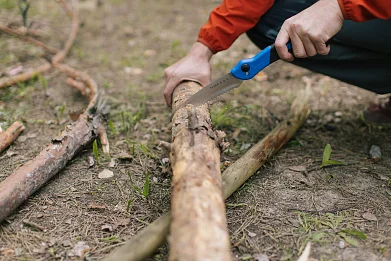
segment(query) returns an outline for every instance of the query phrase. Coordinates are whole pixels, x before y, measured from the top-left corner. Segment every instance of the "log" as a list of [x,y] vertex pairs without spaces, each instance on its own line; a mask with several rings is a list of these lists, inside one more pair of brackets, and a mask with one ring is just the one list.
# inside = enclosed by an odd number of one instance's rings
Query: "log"
[[54,65],[69,76],[72,75],[79,78],[90,89],[88,98],[89,103],[85,111],[76,122],[70,125],[45,148],[33,159],[17,169],[0,184],[0,223],[30,196],[61,170],[76,154],[98,137],[104,129],[108,113],[108,106],[99,97],[96,83],[86,74],[78,71],[66,65]]
[[[264,164],[272,158],[285,143],[291,139],[296,132],[303,124],[310,113],[308,101],[311,91],[309,82],[307,82],[307,87],[303,95],[299,93],[291,107],[291,111],[285,120],[278,124],[271,132],[255,145],[236,162],[226,169],[222,174],[223,184],[223,193],[225,200]],[[167,234],[163,235],[155,233],[158,231],[167,231],[171,221],[169,213],[166,213],[148,226],[142,229],[141,232],[124,245],[116,249],[105,258],[104,261],[140,261],[144,260],[153,254],[165,241]],[[250,164],[245,164],[246,159],[250,160]],[[144,243],[141,239],[147,239]],[[137,250],[137,256],[133,255]],[[122,255],[118,253],[127,253]]]
[[16,121],[5,131],[0,132],[0,152],[1,152],[5,149],[13,142],[14,142],[19,135],[25,128],[25,127],[21,122],[17,121]]
[[201,88],[199,84],[192,82],[185,82],[176,87],[173,93],[173,108],[174,114],[172,120],[172,147],[170,155],[172,170],[172,193],[171,202],[172,218],[169,242],[170,246],[169,261],[194,260],[231,260],[230,245],[225,212],[225,206],[222,191],[222,183],[220,167],[220,149],[217,143],[217,134],[213,129],[207,104],[196,108],[191,105],[176,111],[176,108]]

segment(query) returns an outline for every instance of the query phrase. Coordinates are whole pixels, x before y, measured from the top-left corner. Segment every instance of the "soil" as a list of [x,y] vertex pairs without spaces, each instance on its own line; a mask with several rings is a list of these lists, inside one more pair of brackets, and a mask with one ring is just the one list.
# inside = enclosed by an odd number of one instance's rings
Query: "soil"
[[[65,62],[92,75],[110,103],[111,113],[108,129],[111,148],[111,158],[99,150],[99,162],[89,168],[88,157],[95,157],[91,146],[86,148],[59,173],[3,222],[0,227],[0,260],[80,260],[74,249],[86,247],[86,260],[97,260],[134,236],[141,229],[170,209],[170,169],[167,151],[159,145],[159,140],[170,141],[170,110],[166,107],[162,95],[164,84],[163,69],[184,56],[196,39],[199,28],[206,20],[211,9],[217,5],[217,1],[167,1],[115,0],[105,1],[85,0],[80,3],[81,28],[75,44]],[[312,242],[311,260],[391,260],[391,138],[389,129],[372,127],[361,120],[360,114],[370,103],[384,98],[372,93],[316,73],[279,61],[266,69],[264,73],[223,97],[211,108],[215,127],[226,132],[231,146],[222,156],[222,168],[239,158],[253,144],[265,136],[288,111],[297,91],[304,88],[303,76],[311,79],[313,92],[311,100],[312,113],[300,131],[274,158],[227,200],[227,216],[234,260],[271,260],[296,260],[308,241]],[[0,181],[6,178],[13,170],[35,156],[45,145],[72,121],[69,115],[84,108],[86,101],[77,91],[67,86],[63,74],[52,71],[34,80],[0,90],[0,123],[3,130],[16,120],[24,121],[26,129],[14,144],[0,154]],[[33,0],[28,22],[45,33],[41,40],[60,49],[70,25],[65,13],[53,2]],[[5,73],[19,65],[26,69],[39,65],[41,50],[2,33],[0,37],[0,72]],[[243,34],[229,50],[218,54],[212,59],[213,79],[224,74],[241,58],[254,55],[258,50]],[[0,23],[21,22],[15,1],[4,0],[0,4]],[[324,147],[329,143],[332,148],[331,159],[341,161],[345,164],[321,168]],[[371,160],[368,153],[373,144],[381,148],[382,158],[379,162]],[[166,260],[168,249],[166,245],[157,250],[151,260]],[[113,171],[114,177],[101,179],[97,175],[105,169]],[[149,190],[144,187],[149,176]]]

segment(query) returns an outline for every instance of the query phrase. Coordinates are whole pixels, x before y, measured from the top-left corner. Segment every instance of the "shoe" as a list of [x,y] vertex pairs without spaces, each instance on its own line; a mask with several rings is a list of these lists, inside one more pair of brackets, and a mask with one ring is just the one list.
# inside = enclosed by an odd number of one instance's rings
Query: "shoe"
[[367,110],[365,110],[362,114],[362,118],[364,122],[371,125],[380,126],[391,126],[391,97],[388,102],[384,104],[373,104],[369,106]]

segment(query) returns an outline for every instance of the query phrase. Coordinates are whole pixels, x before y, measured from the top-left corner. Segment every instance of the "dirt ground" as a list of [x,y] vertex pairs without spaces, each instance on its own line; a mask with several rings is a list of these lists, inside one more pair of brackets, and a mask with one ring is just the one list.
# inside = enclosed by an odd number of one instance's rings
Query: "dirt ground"
[[[220,1],[140,0],[115,0],[105,1],[85,0],[80,3],[81,28],[75,44],[65,62],[90,74],[104,92],[111,106],[111,114],[108,128],[111,147],[111,158],[99,151],[100,163],[89,169],[87,158],[93,155],[92,146],[85,149],[65,168],[0,225],[0,260],[79,260],[74,248],[87,245],[90,250],[84,260],[97,260],[130,238],[169,209],[170,199],[170,170],[167,152],[158,145],[160,140],[170,141],[170,111],[166,106],[162,97],[164,68],[184,56],[196,39],[199,28],[206,20],[210,11]],[[391,130],[366,125],[360,118],[360,113],[369,103],[383,98],[369,92],[283,62],[277,62],[265,70],[265,74],[224,96],[222,101],[212,107],[213,120],[216,127],[226,132],[231,146],[222,156],[222,168],[242,155],[252,145],[264,137],[288,111],[297,91],[304,88],[303,76],[311,79],[313,92],[311,100],[312,113],[300,131],[273,159],[227,200],[227,216],[234,260],[296,260],[308,241],[313,242],[312,260],[391,260]],[[26,129],[14,144],[0,155],[0,181],[6,178],[16,168],[35,156],[54,137],[71,122],[69,114],[83,108],[87,103],[80,94],[66,85],[64,76],[52,70],[41,78],[0,90],[0,125],[3,129],[16,120],[24,121]],[[48,34],[42,40],[59,48],[66,38],[70,22],[55,2],[37,0],[32,2],[29,21]],[[20,65],[27,69],[40,63],[40,50],[7,35],[0,35],[0,74]],[[218,54],[212,60],[213,78],[227,72],[240,58],[256,54],[257,49],[243,34],[229,50]],[[0,0],[0,23],[20,22],[16,1]],[[345,162],[342,166],[319,168],[326,143],[334,149],[330,158]],[[367,157],[371,145],[381,146],[382,160],[375,163]],[[166,260],[168,248],[163,245],[150,260]],[[98,175],[105,168],[114,172],[114,178],[100,179]],[[147,175],[150,181],[149,191],[145,192],[144,187]],[[25,225],[26,220],[36,223],[40,228]],[[109,165],[113,158],[116,166]]]

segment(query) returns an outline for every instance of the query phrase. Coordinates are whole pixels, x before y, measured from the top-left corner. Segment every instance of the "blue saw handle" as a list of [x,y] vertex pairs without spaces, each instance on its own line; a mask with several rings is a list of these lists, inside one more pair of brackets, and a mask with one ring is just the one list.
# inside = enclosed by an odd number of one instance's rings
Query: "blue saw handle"
[[[274,62],[280,59],[275,48],[274,44],[267,47],[260,52],[255,56],[251,58],[240,60],[236,66],[232,68],[231,73],[236,78],[243,80],[248,80],[252,78],[262,70],[269,65]],[[288,42],[287,47],[290,52],[292,51],[292,46],[291,42]]]

